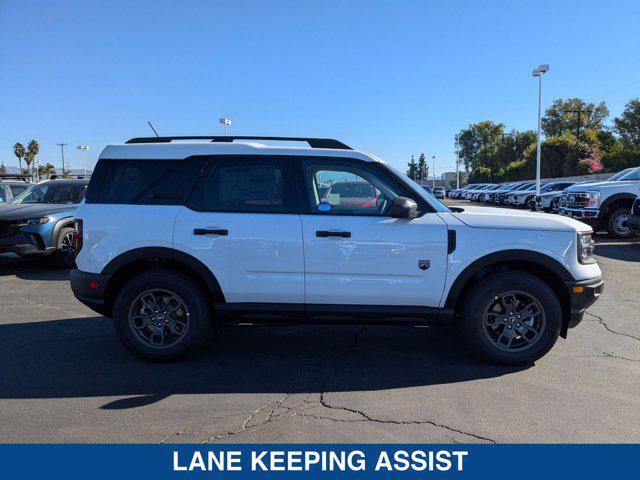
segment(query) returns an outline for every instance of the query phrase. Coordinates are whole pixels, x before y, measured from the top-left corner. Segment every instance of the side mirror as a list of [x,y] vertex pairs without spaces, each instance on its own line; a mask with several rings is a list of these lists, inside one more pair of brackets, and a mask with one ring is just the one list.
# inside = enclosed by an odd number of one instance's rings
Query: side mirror
[[389,207],[387,211],[387,215],[394,218],[401,218],[412,219],[418,217],[418,207],[415,201],[409,198],[405,197],[396,197],[392,203]]

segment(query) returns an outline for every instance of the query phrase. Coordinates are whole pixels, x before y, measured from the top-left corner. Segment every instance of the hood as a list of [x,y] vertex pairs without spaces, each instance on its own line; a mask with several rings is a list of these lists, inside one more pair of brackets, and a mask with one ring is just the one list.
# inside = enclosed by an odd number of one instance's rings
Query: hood
[[551,231],[588,232],[592,230],[588,225],[573,219],[565,217],[543,213],[486,207],[464,206],[464,212],[454,212],[451,214],[467,225],[474,228],[508,229],[515,230]]
[[613,187],[622,187],[626,185],[639,186],[640,182],[633,180],[629,180],[625,181],[607,181],[587,183],[577,184],[567,188],[563,192],[575,192],[589,190],[598,190],[602,188]]
[[6,204],[0,207],[0,220],[14,220],[41,217],[43,216],[52,215],[63,212],[68,212],[73,216],[79,205],[65,204]]
[[541,192],[540,196],[543,197],[555,196],[562,195],[563,191],[553,191],[551,192]]

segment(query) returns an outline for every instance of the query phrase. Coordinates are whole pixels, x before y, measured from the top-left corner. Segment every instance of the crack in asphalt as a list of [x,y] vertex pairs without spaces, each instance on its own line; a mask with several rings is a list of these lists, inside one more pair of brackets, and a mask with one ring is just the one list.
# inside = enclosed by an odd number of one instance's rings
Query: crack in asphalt
[[585,311],[586,314],[596,319],[595,321],[601,325],[608,331],[614,334],[615,334],[631,338],[640,341],[640,337],[635,336],[627,333],[621,332],[614,330],[610,327],[607,324],[602,317],[599,316],[591,313],[587,311]]
[[617,355],[612,354],[608,352],[606,352],[595,347],[594,347],[597,351],[601,353],[605,357],[610,358],[619,359],[627,361],[636,362],[640,363],[640,359],[634,359]]

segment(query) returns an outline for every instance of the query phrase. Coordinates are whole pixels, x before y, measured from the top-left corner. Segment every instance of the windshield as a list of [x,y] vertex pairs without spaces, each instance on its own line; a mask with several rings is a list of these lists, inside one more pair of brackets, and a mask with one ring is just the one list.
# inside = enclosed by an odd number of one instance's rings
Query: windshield
[[622,181],[635,180],[640,180],[640,167],[637,167],[620,177],[618,180]]
[[344,197],[355,198],[371,198],[376,197],[374,189],[368,182],[352,182],[350,183],[336,183],[332,185],[327,193],[327,197],[331,194],[338,194]]
[[392,166],[388,164],[383,163],[382,165],[387,168],[391,170],[394,174],[400,177],[403,181],[409,185],[414,192],[433,207],[436,212],[450,212],[449,208],[440,202],[432,195],[420,185],[414,181],[404,173]]
[[86,184],[76,183],[62,183],[57,185],[50,183],[33,185],[13,199],[12,204],[78,204],[84,196],[87,186]]
[[610,177],[605,181],[614,181],[618,180],[622,177],[626,175],[634,170],[633,168],[629,168],[621,171]]

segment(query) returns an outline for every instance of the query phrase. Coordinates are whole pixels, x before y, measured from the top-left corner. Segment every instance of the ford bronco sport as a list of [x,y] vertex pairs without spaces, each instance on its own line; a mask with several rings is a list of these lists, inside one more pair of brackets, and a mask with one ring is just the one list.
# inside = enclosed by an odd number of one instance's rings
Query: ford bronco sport
[[[76,213],[77,270],[71,272],[70,281],[75,296],[97,312],[114,319],[118,335],[128,350],[143,358],[161,362],[198,351],[213,326],[237,323],[304,323],[422,325],[446,324],[454,326],[472,350],[493,361],[511,364],[531,362],[543,356],[566,331],[580,322],[586,308],[596,300],[603,288],[601,272],[592,255],[591,227],[570,218],[481,207],[447,208],[404,175],[378,159],[331,139],[255,137],[161,137],[130,139],[126,144],[107,146],[101,154],[82,205]],[[255,141],[305,141],[310,147],[272,146]],[[342,195],[356,184],[358,192]]]

